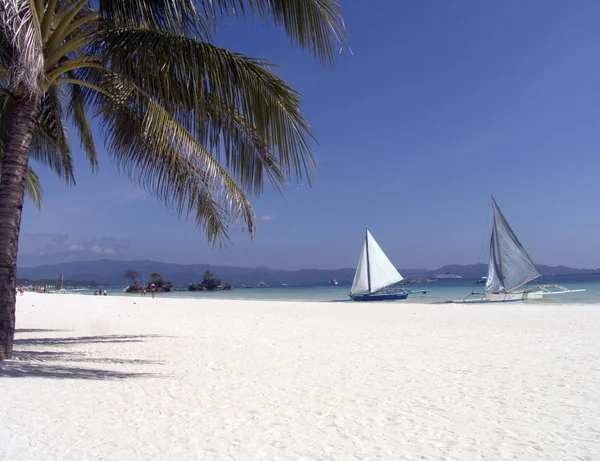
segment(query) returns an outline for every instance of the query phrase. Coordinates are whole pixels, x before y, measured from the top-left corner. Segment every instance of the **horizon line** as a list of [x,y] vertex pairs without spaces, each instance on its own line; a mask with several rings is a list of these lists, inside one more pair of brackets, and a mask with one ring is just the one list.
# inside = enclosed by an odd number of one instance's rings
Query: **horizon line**
[[[288,269],[280,269],[267,266],[245,266],[224,264],[206,263],[183,263],[169,262],[147,259],[134,259],[128,260],[103,258],[94,260],[61,262],[22,266],[17,263],[17,268],[29,269],[50,266],[58,266],[68,264],[85,264],[101,262],[130,263],[153,263],[183,266],[205,266],[224,267],[246,269],[257,269],[264,268],[276,271],[289,272],[300,271],[304,270],[321,271],[356,270],[354,267],[342,267],[331,269],[306,268]],[[487,263],[477,263],[463,264],[449,263],[433,269],[423,268],[411,268],[407,267],[399,269],[405,271],[436,271],[450,266],[467,267],[480,265],[487,266]],[[592,268],[574,267],[563,264],[554,265],[544,264],[536,264],[537,267],[542,266],[556,268],[565,268],[579,270],[596,270],[596,268]]]

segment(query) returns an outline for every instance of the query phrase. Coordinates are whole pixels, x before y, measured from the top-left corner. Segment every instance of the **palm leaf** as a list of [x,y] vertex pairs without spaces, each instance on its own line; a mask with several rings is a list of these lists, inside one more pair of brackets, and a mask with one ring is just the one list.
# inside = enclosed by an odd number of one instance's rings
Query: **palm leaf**
[[201,4],[206,16],[214,22],[218,14],[225,15],[244,15],[250,13],[259,15],[266,21],[274,22],[276,26],[282,27],[293,42],[297,44],[303,49],[307,49],[323,63],[328,62],[333,65],[337,54],[345,52],[348,47],[348,41],[347,34],[343,20],[339,11],[339,3],[334,0],[202,0]]
[[99,8],[100,16],[107,24],[136,27],[146,27],[182,35],[190,35],[208,38],[210,33],[210,28],[206,18],[201,15],[196,5],[197,0],[99,0]]
[[3,51],[2,55],[10,60],[3,62],[11,88],[30,95],[40,95],[43,91],[44,63],[42,51],[42,41],[39,21],[33,3],[29,0],[3,0],[0,4],[0,41]]
[[39,210],[41,209],[41,202],[43,191],[39,178],[29,165],[27,171],[25,178],[26,183],[25,185],[26,189],[25,190],[35,207]]
[[[97,170],[98,166],[97,154],[92,132],[90,128],[86,112],[85,101],[85,95],[81,86],[77,84],[70,84],[70,96],[68,108],[68,114],[78,134],[82,147],[86,154],[88,161],[93,172]],[[74,72],[70,76],[75,77]]]
[[273,188],[280,191],[288,184],[280,164],[273,151],[265,139],[261,138],[252,123],[242,114],[208,94],[205,102],[206,116],[205,120],[197,120],[198,125],[203,127],[198,134],[200,142],[219,160],[221,149],[225,154],[225,166],[239,182],[242,188],[247,191],[251,191],[258,195],[263,191],[263,175],[266,174]]
[[315,165],[315,161],[309,141],[311,137],[308,125],[300,113],[300,96],[282,80],[268,69],[268,64],[263,61],[246,57],[201,41],[153,30],[125,28],[104,30],[104,35],[106,46],[105,59],[110,62],[111,69],[133,84],[143,89],[199,139],[206,139],[208,129],[206,123],[211,121],[211,114],[214,110],[214,103],[206,103],[211,99],[227,110],[221,114],[240,114],[251,131],[264,146],[272,146],[272,153],[283,176],[310,177]]
[[121,102],[116,99],[105,98],[101,114],[109,152],[123,172],[169,207],[176,209],[179,214],[195,214],[197,226],[205,228],[210,243],[219,243],[228,238],[227,222],[242,222],[252,234],[255,224],[255,216],[248,198],[221,166],[188,131],[160,106],[149,99],[144,107],[132,105],[131,101]]
[[255,14],[260,16],[266,21],[272,21],[278,26],[283,28],[292,41],[303,49],[307,49],[322,61],[333,64],[336,56],[340,51],[344,52],[348,47],[348,39],[343,20],[339,12],[339,3],[333,0],[180,0],[176,2],[168,0],[100,0],[100,15],[110,23],[126,26],[145,26],[167,32],[207,39],[211,28],[215,28],[218,17],[224,15],[238,15]]
[[39,123],[32,139],[30,150],[30,157],[40,163],[49,167],[56,173],[59,178],[63,178],[68,184],[75,184],[73,161],[69,142],[63,122],[63,117],[62,104],[59,87],[53,86],[45,94]]

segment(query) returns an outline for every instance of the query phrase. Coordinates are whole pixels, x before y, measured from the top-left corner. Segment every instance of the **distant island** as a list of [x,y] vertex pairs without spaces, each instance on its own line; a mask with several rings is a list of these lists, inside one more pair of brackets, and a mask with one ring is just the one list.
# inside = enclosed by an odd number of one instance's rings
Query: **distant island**
[[210,271],[205,271],[202,282],[198,283],[193,283],[188,286],[188,291],[215,291],[230,290],[233,288],[230,283],[226,283],[223,287],[221,284],[221,280],[214,277]]
[[146,284],[145,280],[141,285],[138,279],[139,275],[137,270],[131,268],[125,270],[124,275],[125,278],[131,280],[131,284],[125,287],[124,292],[129,293],[143,293],[151,291],[153,287],[156,293],[172,292],[173,287],[173,282],[165,280],[161,274],[155,271],[150,273],[150,279]]
[[[207,284],[203,285],[205,273],[218,274],[219,282],[216,286],[221,286],[221,280],[225,280],[231,287],[256,286],[261,282],[271,286],[299,286],[326,285],[334,279],[341,285],[351,285],[356,268],[346,268],[329,270],[315,269],[287,270],[278,270],[265,267],[250,268],[204,264],[174,264],[147,260],[131,261],[97,260],[85,262],[77,262],[18,268],[18,277],[20,281],[32,281],[46,280],[53,284],[62,271],[66,282],[73,285],[94,286],[123,286],[132,284],[126,282],[123,275],[127,269],[134,268],[138,273],[138,280],[148,286],[152,272],[157,273],[171,284],[168,290],[208,289]],[[472,265],[448,265],[434,270],[422,269],[399,269],[403,276],[408,279],[421,278],[432,279],[438,274],[451,274],[467,279],[480,279],[487,274],[487,264],[474,264]],[[582,275],[591,273],[593,269],[579,269],[562,266],[553,266],[537,265],[542,272],[553,275]],[[226,283],[221,288],[225,289]]]
[[124,278],[132,281],[129,285],[125,287],[124,292],[129,293],[145,293],[150,292],[153,288],[156,293],[176,291],[215,291],[230,290],[233,288],[228,282],[222,287],[221,280],[214,277],[210,271],[204,271],[202,278],[202,282],[189,284],[186,289],[174,289],[173,282],[165,280],[161,274],[155,271],[150,273],[150,280],[146,283],[145,279],[142,284],[139,281],[139,272],[133,268],[125,269]]

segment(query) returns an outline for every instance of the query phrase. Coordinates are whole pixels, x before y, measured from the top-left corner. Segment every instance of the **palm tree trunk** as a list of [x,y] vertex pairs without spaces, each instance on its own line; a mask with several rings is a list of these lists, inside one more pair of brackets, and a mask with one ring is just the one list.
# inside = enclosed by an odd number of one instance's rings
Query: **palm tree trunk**
[[15,329],[16,273],[17,251],[25,189],[25,179],[30,145],[34,128],[41,109],[41,100],[36,97],[17,97],[14,101],[10,124],[4,143],[4,151],[1,168],[0,179],[0,360],[12,358],[13,341]]

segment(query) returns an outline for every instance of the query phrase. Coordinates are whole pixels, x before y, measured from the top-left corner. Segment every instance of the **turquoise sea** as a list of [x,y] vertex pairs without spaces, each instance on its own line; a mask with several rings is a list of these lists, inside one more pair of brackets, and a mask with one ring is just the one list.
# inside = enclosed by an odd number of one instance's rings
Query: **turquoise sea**
[[[183,292],[161,293],[156,296],[168,298],[221,299],[266,300],[295,301],[318,301],[353,302],[347,297],[351,286],[337,285],[303,287],[299,286],[286,286],[255,288],[248,288],[234,287],[232,291],[210,292]],[[410,284],[406,285],[411,291],[428,290],[428,294],[415,294],[409,296],[408,301],[423,303],[440,303],[451,300],[459,300],[464,298],[473,291],[480,292],[484,289],[484,284],[477,284],[475,279],[447,279],[425,284]],[[562,304],[587,303],[600,304],[600,275],[579,275],[575,276],[565,276],[543,277],[536,282],[543,284],[557,283],[569,289],[585,289],[585,292],[575,293],[547,297],[542,301]],[[141,294],[128,294],[123,292],[123,287],[105,287],[109,296],[118,296],[139,297]],[[94,288],[72,292],[87,295],[93,295]]]

